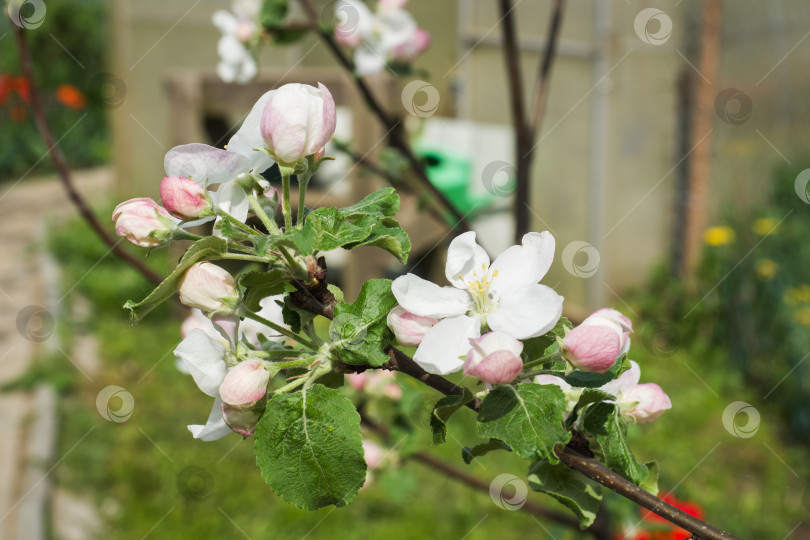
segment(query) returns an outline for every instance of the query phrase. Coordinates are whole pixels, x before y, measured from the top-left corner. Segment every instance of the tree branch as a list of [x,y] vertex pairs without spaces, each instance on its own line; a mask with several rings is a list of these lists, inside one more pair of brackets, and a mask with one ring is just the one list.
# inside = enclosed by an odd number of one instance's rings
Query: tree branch
[[13,24],[18,45],[19,58],[23,73],[30,86],[30,104],[37,127],[43,140],[48,147],[48,153],[56,169],[61,182],[69,198],[87,223],[104,243],[120,258],[137,270],[147,279],[154,284],[159,284],[162,280],[161,276],[119,245],[120,241],[113,238],[100,223],[92,210],[73,184],[67,164],[52,134],[41,104],[37,87],[34,81],[31,56],[25,34],[26,30]]
[[540,64],[538,76],[538,83],[535,95],[535,101],[533,113],[532,130],[533,137],[536,137],[540,129],[544,115],[552,64],[556,55],[557,46],[565,5],[565,0],[555,0],[552,10],[553,10],[549,24],[547,41],[542,60]]
[[423,163],[416,155],[410,145],[400,121],[387,113],[364,80],[356,73],[353,61],[345,55],[329,29],[325,28],[319,24],[319,15],[311,0],[300,0],[303,7],[309,19],[310,26],[314,28],[320,38],[327,46],[340,65],[347,70],[366,103],[385,128],[389,133],[389,146],[395,148],[400,151],[410,164],[418,179],[437,201],[452,215],[456,225],[466,232],[472,229],[465,217],[429,179]]

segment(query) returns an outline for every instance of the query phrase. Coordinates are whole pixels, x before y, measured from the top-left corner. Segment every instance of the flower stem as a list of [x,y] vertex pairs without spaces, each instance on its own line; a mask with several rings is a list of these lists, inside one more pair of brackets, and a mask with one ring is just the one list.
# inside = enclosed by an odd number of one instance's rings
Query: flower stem
[[558,349],[557,351],[541,357],[541,358],[524,363],[524,369],[547,363],[556,360],[562,359],[562,352]]
[[269,263],[270,259],[266,257],[255,255],[244,254],[238,253],[228,253],[214,257],[214,259],[235,260],[247,261],[254,262],[265,263]]
[[289,338],[314,351],[318,350],[317,346],[309,340],[275,323],[264,318],[257,314],[247,310],[245,310],[243,315],[271,328],[277,332]]
[[289,231],[292,227],[292,219],[290,205],[290,172],[283,170],[286,168],[281,168],[282,184],[282,211],[284,216],[285,226],[285,230]]
[[307,187],[312,175],[309,171],[303,173],[298,175],[299,190],[298,211],[296,219],[296,226],[300,228],[303,226],[305,215],[305,198]]
[[271,235],[276,235],[281,234],[281,232],[274,220],[271,219],[262,208],[256,196],[255,191],[251,190],[248,194],[249,202],[254,213],[259,219]]
[[228,221],[236,227],[244,232],[248,233],[252,235],[259,235],[260,233],[235,218],[226,212],[220,209],[217,209],[216,213],[224,219]]

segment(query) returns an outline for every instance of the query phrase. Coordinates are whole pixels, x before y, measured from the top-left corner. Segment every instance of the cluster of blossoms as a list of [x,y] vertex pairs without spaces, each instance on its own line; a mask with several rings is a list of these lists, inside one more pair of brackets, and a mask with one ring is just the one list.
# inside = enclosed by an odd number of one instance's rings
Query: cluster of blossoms
[[354,61],[357,73],[361,75],[374,74],[382,71],[388,63],[401,64],[408,64],[416,59],[430,44],[430,35],[426,30],[419,28],[413,18],[404,8],[408,0],[380,0],[374,13],[361,0],[340,0],[335,7],[335,15],[338,21],[335,27],[335,37],[338,42],[354,50]]
[[231,11],[219,10],[213,14],[212,21],[222,34],[217,47],[220,60],[216,68],[218,76],[225,82],[245,83],[256,77],[257,69],[256,61],[250,49],[262,34],[258,19],[262,4],[262,0],[233,0]]
[[[251,232],[245,223],[250,213],[259,216],[268,228],[276,227],[270,218],[279,207],[279,193],[260,174],[275,163],[311,176],[323,156],[323,148],[335,131],[335,104],[327,88],[291,84],[264,93],[224,150],[202,144],[187,144],[170,149],[164,161],[166,175],[160,185],[161,205],[148,198],[131,199],[118,205],[113,212],[116,233],[139,247],[154,248],[175,240],[200,239],[185,229],[215,219],[214,234],[221,236],[225,225]],[[311,358],[299,358],[298,351],[285,346],[283,336],[290,336],[279,305],[283,296],[269,296],[260,300],[260,309],[253,313],[244,308],[239,285],[233,275],[213,262],[201,261],[190,266],[178,281],[176,291],[181,302],[194,310],[182,327],[184,339],[175,350],[180,369],[190,374],[200,389],[216,401],[206,424],[188,426],[195,438],[213,441],[233,431],[251,436],[264,409],[268,387],[273,376],[281,369],[312,364]],[[250,256],[236,254],[219,257],[223,259],[251,260]],[[306,276],[306,261],[297,261],[303,268]],[[271,357],[284,360],[270,362]]]
[[[392,290],[399,304],[388,316],[388,324],[401,345],[418,347],[413,359],[428,372],[443,375],[462,370],[488,384],[507,384],[527,375],[522,354],[525,340],[544,335],[556,326],[561,317],[563,298],[550,288],[539,283],[551,266],[555,248],[554,238],[549,232],[525,234],[522,245],[509,247],[491,263],[486,251],[476,243],[474,231],[457,236],[450,244],[447,257],[446,276],[451,285],[442,287],[411,274],[399,277],[392,283]],[[567,361],[568,371],[575,369],[588,372],[605,373],[627,354],[630,346],[631,321],[616,310],[604,308],[597,311],[562,337],[556,357]],[[661,387],[653,383],[639,384],[640,370],[637,363],[631,361],[629,369],[600,389],[614,396],[623,416],[634,422],[650,422],[672,406]],[[562,378],[550,373],[535,376],[535,383],[559,385],[567,397],[569,414],[578,401],[583,389],[573,387]]]

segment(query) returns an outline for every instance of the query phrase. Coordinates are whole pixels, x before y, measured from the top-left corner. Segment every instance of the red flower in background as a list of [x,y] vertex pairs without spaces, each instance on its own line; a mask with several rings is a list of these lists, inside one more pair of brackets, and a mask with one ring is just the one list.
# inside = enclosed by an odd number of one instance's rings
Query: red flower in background
[[56,95],[57,101],[69,108],[76,110],[83,109],[86,105],[87,101],[85,95],[77,88],[73,85],[69,84],[62,84],[57,88]]
[[30,100],[30,86],[27,79],[21,76],[5,75],[0,75],[0,105],[5,105],[9,100],[14,92],[27,104]]
[[[630,535],[617,535],[614,540],[686,540],[691,538],[691,533],[683,529],[672,524],[665,519],[641,507],[639,511],[643,522],[650,525],[652,530],[640,530]],[[666,502],[690,515],[699,519],[703,519],[703,511],[701,507],[694,502],[686,501],[679,501],[671,493],[661,498]]]

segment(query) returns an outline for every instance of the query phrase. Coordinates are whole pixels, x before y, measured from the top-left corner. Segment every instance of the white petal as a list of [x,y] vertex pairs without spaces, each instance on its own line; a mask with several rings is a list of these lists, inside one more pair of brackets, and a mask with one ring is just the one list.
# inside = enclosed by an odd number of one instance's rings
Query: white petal
[[205,441],[212,441],[217,440],[233,432],[225,422],[222,412],[222,400],[217,396],[208,419],[205,425],[191,425],[187,426],[189,430],[195,438]]
[[[286,338],[279,336],[278,332],[250,318],[247,318],[240,323],[239,330],[248,342],[256,346],[259,346],[258,334],[261,334],[271,340],[283,341]],[[287,328],[287,326],[283,321],[282,308],[276,302],[276,300],[283,300],[283,295],[275,295],[277,296],[266,297],[260,301],[260,310],[257,314],[265,319]]]
[[458,236],[451,242],[448,251],[445,273],[447,278],[455,287],[466,289],[465,282],[477,281],[484,278],[489,268],[490,259],[485,250],[475,242],[476,234],[473,230]]
[[228,142],[227,151],[241,154],[248,158],[250,168],[256,172],[261,173],[274,163],[269,155],[253,149],[265,147],[260,130],[261,117],[266,104],[274,90],[270,90],[261,96],[246,117],[240,128]]
[[466,292],[452,287],[442,287],[412,274],[406,274],[395,279],[392,285],[392,291],[398,302],[405,310],[419,316],[437,318],[442,318],[466,313],[471,307],[470,295]]
[[381,42],[382,50],[387,52],[400,45],[413,41],[415,35],[418,28],[417,24],[408,12],[403,10],[386,11],[378,16],[378,21],[383,27],[381,34]]
[[414,360],[424,369],[430,373],[444,375],[458,371],[464,367],[464,357],[470,348],[469,340],[480,336],[481,323],[479,317],[469,317],[465,315],[444,318],[429,330],[414,355]]
[[356,73],[361,76],[375,74],[381,72],[385,67],[386,61],[384,53],[373,48],[364,43],[355,50],[354,59]]
[[546,230],[541,233],[532,232],[524,235],[521,246],[512,246],[501,253],[492,264],[491,269],[493,274],[498,273],[492,279],[491,291],[499,295],[505,295],[521,286],[538,283],[547,272],[552,263],[555,249],[555,238]]
[[242,61],[240,65],[240,70],[235,82],[244,83],[251,81],[257,75],[257,65],[255,60],[252,55],[248,54]]
[[167,176],[180,176],[191,178],[202,185],[207,178],[208,184],[226,182],[245,172],[250,169],[250,162],[244,156],[200,143],[193,143],[174,147],[164,156],[164,168]]
[[227,368],[224,360],[225,348],[200,329],[195,329],[175,348],[174,353],[183,363],[184,368],[189,371],[198,387],[206,394],[213,397],[217,396],[219,388],[225,376]]
[[217,10],[212,16],[212,23],[224,34],[230,34],[234,33],[238,25],[238,20],[233,14],[225,10]]
[[614,380],[602,386],[600,389],[606,392],[618,397],[623,390],[628,389],[638,384],[640,379],[640,368],[637,362],[630,360],[631,367]]
[[222,184],[217,191],[213,195],[217,205],[224,211],[236,219],[243,222],[246,220],[249,208],[249,199],[244,189],[235,182],[227,182]]
[[543,285],[525,285],[512,291],[508,294],[500,297],[498,306],[494,312],[487,316],[487,322],[491,329],[505,332],[517,339],[524,339],[542,335],[554,328],[562,313],[563,298],[552,289]]
[[242,43],[234,35],[224,35],[218,42],[217,50],[221,59],[226,62],[237,65],[242,62],[245,56],[250,54],[249,53]]
[[237,70],[236,66],[230,63],[223,61],[217,62],[216,70],[217,74],[223,82],[228,83],[234,82],[237,74]]

